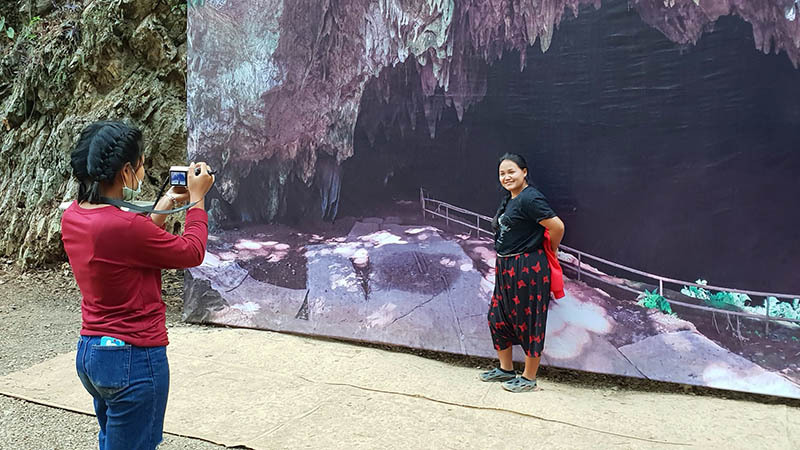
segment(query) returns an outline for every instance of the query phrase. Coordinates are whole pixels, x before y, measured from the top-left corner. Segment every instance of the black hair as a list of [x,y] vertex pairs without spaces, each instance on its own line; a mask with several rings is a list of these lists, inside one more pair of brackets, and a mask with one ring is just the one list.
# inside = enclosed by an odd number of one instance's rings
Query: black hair
[[140,142],[142,134],[139,130],[120,122],[108,121],[101,121],[90,124],[82,131],[79,140],[71,154],[71,166],[73,175],[79,182],[78,202],[100,203],[100,184],[104,182],[110,182],[128,162],[138,170],[137,163],[143,152]]
[[[513,153],[506,153],[499,158],[498,163],[498,168],[501,163],[507,160],[515,163],[520,169],[527,170],[528,166],[526,161],[523,156]],[[499,218],[505,211],[507,205],[511,197],[511,192],[505,189],[505,195],[492,221],[492,226],[495,232],[499,229]],[[526,180],[527,182],[527,175]]]

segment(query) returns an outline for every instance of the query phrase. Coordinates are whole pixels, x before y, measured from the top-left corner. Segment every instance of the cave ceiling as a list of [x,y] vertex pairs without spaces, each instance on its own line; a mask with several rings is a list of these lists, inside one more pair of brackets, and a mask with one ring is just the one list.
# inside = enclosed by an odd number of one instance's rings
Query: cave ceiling
[[[435,136],[437,122],[445,108],[453,108],[459,119],[486,94],[488,67],[505,55],[517,55],[521,71],[527,67],[526,52],[533,45],[546,52],[561,22],[589,8],[603,8],[601,0],[254,0],[245,2],[208,0],[201,6],[190,7],[188,33],[189,151],[193,158],[205,158],[221,170],[220,199],[235,204],[243,181],[255,170],[265,171],[273,190],[263,196],[274,204],[282,204],[273,197],[285,196],[285,181],[293,178],[310,187],[319,179],[318,168],[335,171],[338,164],[317,164],[321,160],[333,160],[339,164],[354,155],[354,131],[365,92],[388,103],[393,91],[412,85],[401,108],[362,121],[368,135],[373,135],[382,123],[385,127],[423,110],[430,135]],[[693,46],[722,16],[735,15],[752,25],[754,48],[765,53],[783,53],[796,68],[800,59],[800,5],[794,0],[629,0],[628,7],[673,43]],[[323,193],[326,202],[336,202],[338,185],[329,181],[338,173],[324,175]],[[270,213],[259,218],[271,221],[281,208],[270,207]]]

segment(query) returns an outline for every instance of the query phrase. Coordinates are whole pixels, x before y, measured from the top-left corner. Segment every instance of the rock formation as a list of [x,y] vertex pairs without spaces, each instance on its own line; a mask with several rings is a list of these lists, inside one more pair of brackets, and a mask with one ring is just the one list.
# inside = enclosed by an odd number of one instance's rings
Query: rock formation
[[[145,195],[153,196],[169,165],[185,161],[185,22],[184,0],[64,0],[33,2],[23,0],[2,2],[0,14],[16,32],[13,40],[3,32],[0,38],[0,205],[0,254],[12,258],[24,267],[65,260],[60,240],[60,202],[74,199],[78,188],[70,178],[69,154],[81,129],[90,122],[103,118],[126,120],[142,129],[144,134],[148,172]],[[28,13],[29,2],[35,8]]]
[[[582,7],[601,8],[601,0],[325,0],[259,0],[245,3],[214,0],[189,10],[189,153],[213,161],[223,172],[214,215],[234,222],[270,221],[284,214],[288,204],[320,203],[323,218],[333,219],[338,198],[335,165],[317,166],[317,161],[326,156],[340,163],[353,155],[353,138],[363,96],[367,90],[387,102],[393,90],[404,89],[408,107],[386,112],[385,116],[364,118],[367,134],[381,126],[403,126],[401,115],[410,114],[412,127],[418,104],[422,105],[431,136],[444,108],[454,108],[459,118],[486,93],[486,68],[505,54],[519,54],[521,71],[526,67],[526,48],[535,44],[546,52],[562,18],[578,14]],[[796,67],[800,59],[800,21],[794,19],[794,0],[631,0],[629,4],[644,20],[677,44],[694,44],[723,15],[736,15],[752,24],[755,46],[763,52],[784,52]],[[305,196],[286,201],[292,183],[307,187]],[[258,19],[241,21],[251,17],[258,10]]]
[[[525,50],[533,44],[546,51],[560,22],[584,8],[601,8],[601,0],[255,0],[244,2],[215,0],[154,0],[19,0],[1,2],[0,17],[17,31],[13,39],[0,35],[0,254],[27,266],[64,260],[59,237],[60,203],[75,197],[76,186],[69,179],[68,155],[79,129],[98,118],[127,119],[145,131],[151,195],[168,165],[185,159],[186,131],[186,88],[189,93],[189,155],[210,160],[221,172],[212,203],[215,221],[271,221],[289,214],[335,218],[339,204],[342,162],[353,155],[353,134],[365,94],[389,97],[398,86],[412,86],[405,114],[422,104],[429,132],[434,135],[441,112],[452,107],[461,118],[485,93],[487,67],[504,55],[518,55],[521,70],[526,67]],[[795,0],[630,0],[629,6],[672,41],[683,44],[695,43],[722,15],[736,15],[752,24],[755,47],[764,52],[783,52],[796,67],[800,59],[800,27]],[[399,109],[393,117],[375,117],[365,130],[402,123]],[[187,39],[184,14],[188,8],[190,26]],[[187,42],[191,50],[186,67]]]

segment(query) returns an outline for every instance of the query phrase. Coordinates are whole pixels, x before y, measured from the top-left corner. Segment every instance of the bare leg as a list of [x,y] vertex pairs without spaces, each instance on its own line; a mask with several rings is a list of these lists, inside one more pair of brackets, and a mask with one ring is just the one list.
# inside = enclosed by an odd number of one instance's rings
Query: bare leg
[[[525,361],[525,368],[522,376],[527,379],[531,380],[535,380],[538,370],[540,363],[541,356],[535,358],[526,356]],[[501,363],[502,365],[502,358]]]
[[512,346],[510,346],[505,349],[501,350],[497,350],[498,358],[500,362],[500,369],[507,371],[512,371],[513,369],[512,350]]

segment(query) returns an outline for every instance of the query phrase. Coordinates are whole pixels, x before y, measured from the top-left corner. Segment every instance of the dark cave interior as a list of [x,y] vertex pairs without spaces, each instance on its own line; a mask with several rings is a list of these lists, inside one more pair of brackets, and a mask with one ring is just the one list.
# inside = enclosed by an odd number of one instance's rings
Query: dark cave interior
[[342,164],[338,215],[364,216],[395,199],[418,200],[421,185],[430,190],[436,198],[491,216],[502,194],[496,176],[497,157],[506,152],[517,152],[528,158],[531,180],[546,196],[567,225],[566,243],[593,254],[646,271],[687,280],[705,278],[712,283],[740,288],[800,293],[800,283],[791,266],[800,252],[800,236],[797,232],[800,154],[795,148],[800,141],[800,73],[784,55],[766,55],[754,50],[751,26],[737,17],[724,17],[694,46],[678,46],[644,22],[622,2],[596,10],[590,9],[562,24],[546,54],[535,47],[528,48],[527,67],[520,72],[519,54],[509,53],[492,66],[476,65],[475,70],[486,79],[485,93],[480,85],[474,88],[481,99],[459,118],[440,90],[432,97],[423,96],[414,61],[389,69],[367,86],[355,132],[355,155]]

